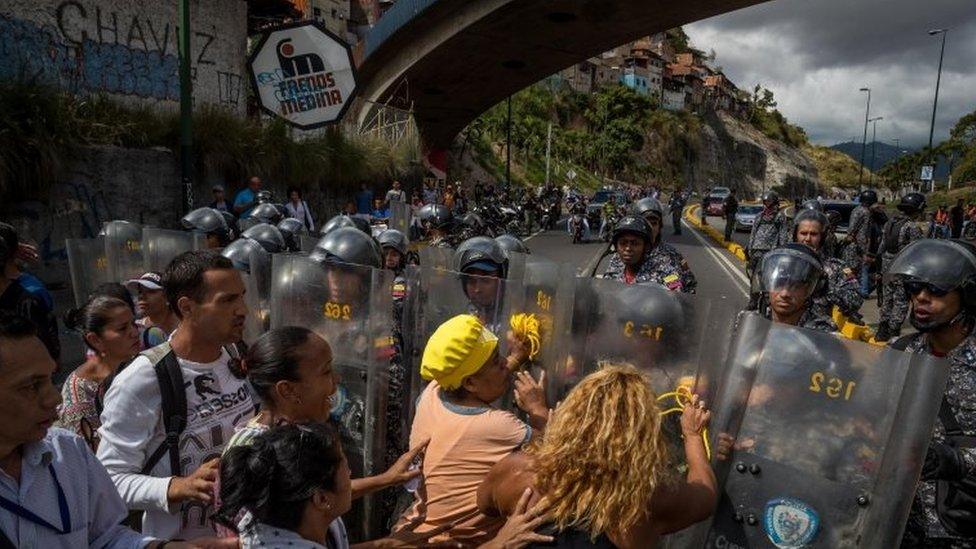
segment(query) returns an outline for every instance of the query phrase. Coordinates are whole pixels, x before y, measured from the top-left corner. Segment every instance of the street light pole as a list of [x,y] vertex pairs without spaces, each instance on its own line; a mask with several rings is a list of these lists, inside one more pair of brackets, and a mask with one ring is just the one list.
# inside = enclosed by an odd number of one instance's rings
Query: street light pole
[[870,168],[871,175],[870,176],[870,181],[869,185],[873,187],[873,180],[875,168],[876,146],[877,141],[876,138],[876,129],[877,121],[883,120],[883,117],[877,117],[870,119],[873,127],[872,132],[872,152]]
[[871,88],[863,87],[858,91],[867,92],[867,103],[865,115],[864,132],[863,130],[862,147],[859,171],[859,187],[863,192],[863,169],[865,160],[866,144],[867,129],[870,110],[871,94]]
[[191,76],[190,23],[189,0],[179,0],[179,43],[178,47],[179,61],[180,93],[180,146],[182,197],[182,206],[184,215],[193,208],[193,169],[192,146],[192,81]]
[[[937,82],[933,106],[928,144],[928,156],[929,162],[933,162],[934,158],[932,151],[934,130],[934,126],[936,118],[938,99],[946,40],[947,33],[948,29],[934,29],[927,32],[931,36],[942,35],[942,41],[937,76]],[[934,172],[930,189],[934,191]]]

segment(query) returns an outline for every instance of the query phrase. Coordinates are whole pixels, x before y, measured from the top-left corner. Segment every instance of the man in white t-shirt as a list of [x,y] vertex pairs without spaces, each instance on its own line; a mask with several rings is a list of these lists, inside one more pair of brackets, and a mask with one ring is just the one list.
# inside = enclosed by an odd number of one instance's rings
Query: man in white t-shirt
[[406,202],[406,197],[405,192],[401,188],[401,183],[397,180],[392,181],[392,188],[386,193],[385,200],[385,207],[390,208],[392,201]]
[[[97,453],[129,509],[144,510],[143,532],[152,537],[189,539],[214,535],[215,529],[210,519],[217,469],[217,459],[237,426],[247,422],[254,414],[255,406],[245,380],[236,376],[227,347],[241,340],[246,314],[243,281],[229,260],[209,251],[195,251],[182,254],[172,261],[162,278],[169,306],[182,321],[169,342],[140,355],[114,379],[106,395],[100,432],[101,440]],[[180,373],[185,397],[185,426],[178,439],[177,454],[167,445],[162,408],[162,388],[155,369],[166,360]],[[179,463],[177,472],[170,464],[175,461]]]

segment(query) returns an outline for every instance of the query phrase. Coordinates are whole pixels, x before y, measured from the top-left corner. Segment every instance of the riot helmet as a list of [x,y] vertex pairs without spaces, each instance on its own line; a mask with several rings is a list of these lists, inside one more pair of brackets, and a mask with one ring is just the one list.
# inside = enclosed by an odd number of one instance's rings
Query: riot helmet
[[970,244],[961,240],[923,239],[914,242],[905,247],[894,259],[885,275],[886,282],[900,282],[904,285],[909,296],[914,296],[913,289],[927,289],[935,295],[943,295],[954,290],[961,290],[962,312],[956,318],[946,322],[919,322],[915,317],[914,310],[911,316],[912,324],[921,331],[929,331],[960,319],[962,314],[966,313],[971,317],[976,314],[976,249]]
[[900,200],[897,209],[907,215],[915,215],[923,212],[926,206],[926,200],[923,194],[916,192],[905,194]]
[[[687,350],[686,342],[688,316],[676,293],[668,291],[666,287],[655,284],[626,285],[618,292],[619,328],[628,340],[631,340],[645,352],[654,350],[654,354],[647,363],[652,366],[664,359],[677,359],[676,353]],[[674,387],[676,380],[672,380],[663,386],[659,380],[655,380],[655,388]],[[652,287],[660,291],[653,291],[648,288]]]
[[293,218],[287,218],[278,223],[277,228],[283,236],[287,250],[289,251],[296,252],[301,250],[300,236],[307,233],[303,224],[300,220]]
[[766,293],[788,291],[799,291],[799,299],[805,302],[815,293],[823,276],[823,267],[821,261],[815,251],[805,245],[794,243],[770,251],[763,256],[760,279],[762,290]]
[[870,206],[878,202],[878,196],[875,190],[868,189],[861,192],[858,200],[859,204],[866,206]]
[[391,248],[406,256],[409,246],[409,241],[406,235],[400,231],[395,229],[387,229],[380,233],[377,238],[378,243],[381,249]]
[[217,247],[226,245],[230,239],[230,230],[223,216],[218,210],[207,207],[201,207],[190,212],[181,219],[181,224],[184,229],[205,234],[209,236],[214,235],[220,242]]
[[446,229],[453,221],[453,214],[449,208],[441,204],[427,204],[420,209],[418,213],[418,218],[425,229]]
[[278,223],[283,217],[281,212],[274,204],[265,202],[257,205],[251,210],[250,217],[264,223],[273,225]]
[[658,218],[663,220],[664,214],[664,209],[661,203],[655,198],[648,196],[637,201],[634,205],[634,213],[639,216],[645,219],[651,215],[656,215]]
[[647,223],[642,217],[630,216],[626,216],[620,220],[614,228],[612,235],[612,242],[615,246],[619,237],[626,233],[634,234],[642,238],[650,245],[652,242],[652,233]]
[[339,262],[366,266],[380,269],[382,264],[380,247],[371,236],[354,227],[341,227],[329,232],[319,240],[309,257],[318,262]]
[[260,223],[251,227],[243,232],[242,236],[253,240],[257,242],[269,253],[279,253],[285,250],[286,246],[285,239],[281,232],[275,226],[265,223]]
[[472,269],[488,272],[497,272],[497,278],[506,278],[509,261],[504,250],[500,244],[491,238],[480,236],[471,238],[461,243],[457,248],[454,254],[454,267],[457,272],[464,273]]
[[269,203],[273,201],[273,195],[272,191],[268,190],[262,190],[257,192],[256,199],[257,203],[260,204]]
[[804,201],[800,209],[805,210],[811,210],[819,212],[823,212],[823,205],[819,200],[815,199],[811,199]]
[[778,206],[780,199],[778,195],[775,191],[770,190],[762,194],[761,200],[765,207],[774,207]]
[[515,252],[525,254],[530,254],[529,248],[525,245],[523,241],[517,237],[509,234],[503,234],[498,236],[494,239],[505,252]]
[[252,268],[259,268],[263,266],[265,261],[270,262],[270,254],[260,243],[255,240],[244,237],[233,242],[221,251],[221,255],[231,261],[237,270],[248,274],[252,273]]
[[231,212],[223,210],[218,210],[226,222],[229,232],[229,238],[232,240],[240,236],[241,231],[240,230],[237,217]]
[[349,216],[344,214],[340,214],[330,219],[323,227],[320,234],[325,236],[334,230],[341,228],[348,227],[354,228],[362,232],[367,235],[372,236],[372,230],[368,221],[362,218],[354,216]]

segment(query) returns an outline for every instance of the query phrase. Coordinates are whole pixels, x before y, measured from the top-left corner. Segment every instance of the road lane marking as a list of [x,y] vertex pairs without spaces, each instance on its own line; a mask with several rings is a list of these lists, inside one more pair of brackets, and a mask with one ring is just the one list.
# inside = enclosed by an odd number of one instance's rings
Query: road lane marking
[[578,273],[584,276],[589,276],[588,272],[589,273],[593,271],[598,267],[599,263],[607,249],[606,247],[601,246],[598,250],[596,255],[588,261],[582,270],[578,271]]
[[716,259],[723,268],[729,273],[736,285],[743,295],[748,296],[749,281],[747,276],[724,255],[720,252],[718,248],[704,238],[696,229],[682,219],[682,224],[688,229],[703,246],[712,257]]

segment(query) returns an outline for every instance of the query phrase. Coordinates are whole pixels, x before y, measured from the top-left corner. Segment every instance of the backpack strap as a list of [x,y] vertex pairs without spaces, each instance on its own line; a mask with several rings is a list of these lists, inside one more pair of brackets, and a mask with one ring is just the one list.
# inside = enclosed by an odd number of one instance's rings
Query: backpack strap
[[182,475],[179,456],[179,437],[186,428],[187,418],[187,402],[182,372],[175,354],[167,342],[144,353],[152,363],[160,391],[162,416],[165,434],[165,439],[150,456],[142,470],[142,474],[148,474],[168,451],[169,454],[171,474],[177,476]]

